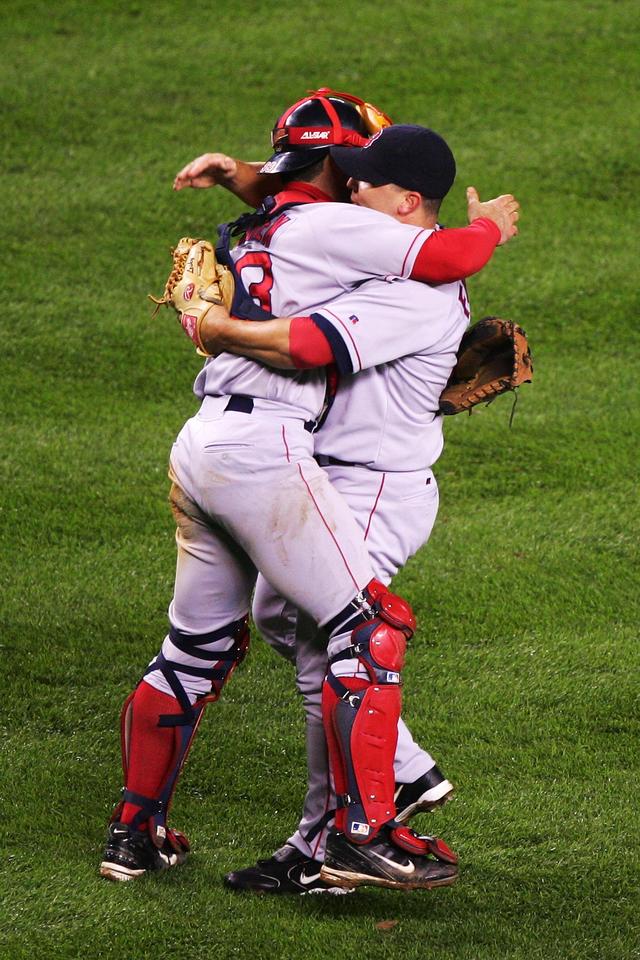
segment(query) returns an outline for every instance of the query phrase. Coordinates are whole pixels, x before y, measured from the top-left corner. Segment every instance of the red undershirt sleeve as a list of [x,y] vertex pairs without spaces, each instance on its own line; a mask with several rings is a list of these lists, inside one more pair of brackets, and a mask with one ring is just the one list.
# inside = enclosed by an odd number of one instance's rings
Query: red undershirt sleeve
[[289,331],[289,352],[294,366],[299,369],[308,369],[326,365],[334,362],[334,356],[329,342],[326,336],[309,316],[292,318]]
[[491,257],[500,239],[500,228],[489,218],[479,218],[467,227],[438,230],[431,234],[419,251],[410,275],[411,279],[431,283],[445,283],[463,279],[477,272],[484,267]]

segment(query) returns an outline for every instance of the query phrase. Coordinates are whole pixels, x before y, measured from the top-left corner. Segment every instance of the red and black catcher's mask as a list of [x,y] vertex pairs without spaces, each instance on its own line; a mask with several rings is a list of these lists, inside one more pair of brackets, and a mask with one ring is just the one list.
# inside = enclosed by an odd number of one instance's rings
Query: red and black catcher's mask
[[272,143],[274,153],[261,169],[259,173],[279,173],[297,170],[309,166],[327,155],[330,146],[364,146],[372,135],[391,123],[390,118],[375,107],[351,95],[321,87],[287,109],[277,121],[272,132]]

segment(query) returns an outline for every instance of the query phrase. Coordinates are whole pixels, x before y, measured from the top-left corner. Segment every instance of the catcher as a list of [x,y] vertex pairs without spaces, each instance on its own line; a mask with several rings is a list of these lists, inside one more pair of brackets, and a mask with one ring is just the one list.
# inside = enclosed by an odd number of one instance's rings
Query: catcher
[[[178,289],[180,282],[173,284],[173,287],[167,293],[167,299],[171,300],[174,306],[178,306],[180,309],[184,325],[187,330],[199,347],[209,347],[205,330],[208,322],[218,310],[216,306],[212,305],[214,300],[221,299],[220,293],[210,290],[211,286],[210,275],[198,274],[197,271],[199,263],[204,263],[210,257],[211,251],[205,248],[201,245],[194,253],[193,257],[186,256],[187,263],[191,258],[191,276],[183,286]],[[404,335],[405,330],[399,326],[395,328],[392,324],[393,334],[393,338],[387,337],[386,343],[376,334],[375,327],[371,328],[368,333],[363,333],[364,341],[362,347],[366,346],[370,353],[366,356],[360,351],[350,352],[348,345],[347,350],[351,364],[357,359],[361,366],[364,359],[366,366],[380,357],[380,353],[376,353],[376,350],[380,351],[389,348],[389,339],[395,339],[399,342],[401,338],[401,331]],[[457,333],[455,328],[446,333],[447,341],[447,345],[443,355],[444,346],[441,343],[441,348],[440,353],[441,357],[447,356],[453,358],[455,350],[452,350],[453,339],[455,339],[456,345],[459,338],[466,323],[465,306],[466,302],[462,288],[456,288],[458,301],[460,305],[459,318],[456,322],[457,326]],[[341,879],[344,880],[345,864],[336,863],[340,858],[337,854],[344,856],[344,849],[336,851],[336,844],[340,844],[343,841],[337,840],[331,844],[330,856],[325,864],[325,878],[336,881]],[[295,860],[296,852],[295,848],[291,847],[282,851],[278,851],[278,856],[275,854],[273,860],[289,873],[292,869],[298,865],[298,861]],[[310,343],[309,348],[315,355],[311,358],[307,357],[314,362],[306,362],[307,367],[322,365],[326,360],[326,354],[322,352],[328,341],[325,337],[325,346],[323,349],[321,342],[316,339],[314,344]],[[374,299],[385,313],[392,309],[392,306],[385,297],[385,293],[397,286],[402,287],[405,294],[411,285],[405,286],[401,284],[386,284]],[[422,487],[428,487],[432,480],[429,469],[426,471],[420,467],[419,457],[414,455],[413,462],[413,466],[416,467],[416,472],[421,473],[422,479]],[[432,441],[428,455],[435,455],[439,452],[438,445],[438,432],[437,430],[431,439]],[[369,436],[365,438],[367,416],[364,417],[365,428],[362,432],[363,436],[363,440],[371,441],[376,439],[376,428],[375,417],[373,424],[374,428],[372,437],[370,428],[369,431]],[[383,193],[388,201],[393,199],[396,188],[389,184],[389,189],[384,188]],[[358,318],[353,314],[349,314],[345,317],[351,324],[359,322]],[[430,492],[432,501],[437,501],[437,494],[434,482]],[[371,404],[362,406],[365,414],[371,414]],[[364,311],[370,309],[366,302],[367,298],[365,296],[362,302]],[[340,304],[334,304],[329,312],[330,316],[334,312],[334,309],[340,309]],[[377,382],[380,386],[384,382],[380,380],[376,381],[374,377],[370,382],[371,387]],[[428,425],[425,420],[422,426],[428,426],[434,420],[431,415],[428,419]],[[376,881],[370,876],[365,882],[381,882],[380,876]],[[447,293],[450,297],[451,291],[442,294],[442,303],[446,300]],[[405,449],[403,452],[406,458],[406,450],[410,449],[411,444],[404,444]],[[374,343],[368,343],[367,336],[372,336],[373,331],[373,335]],[[329,323],[331,322],[324,311],[319,311]],[[344,309],[353,309],[353,302],[349,305],[345,304]],[[388,855],[392,856],[394,852],[385,846]],[[347,851],[350,855],[354,855],[355,851],[346,847]],[[343,467],[353,467],[354,464],[343,463]],[[379,397],[379,392],[375,389],[372,396]],[[448,331],[446,320],[443,316],[442,322]],[[402,313],[406,314],[405,304],[402,304]],[[436,356],[438,356],[438,350],[430,351]],[[399,202],[405,202],[399,197],[394,198]],[[363,847],[361,853],[363,856],[367,848]],[[422,324],[422,335],[424,338],[424,324]],[[442,369],[440,369],[439,374],[440,379],[442,379]],[[357,677],[354,677],[354,681],[357,689]],[[389,885],[397,885],[397,879]],[[376,371],[381,364],[375,363]],[[369,421],[368,426],[371,427],[371,417],[369,416]],[[303,329],[307,328],[308,324],[302,324]],[[437,325],[434,315],[434,329]],[[258,327],[263,325],[254,324],[249,325]],[[419,506],[425,506],[424,499]],[[369,870],[373,861],[369,860]],[[449,363],[449,370],[452,365],[452,359]],[[248,324],[242,324],[243,328],[249,326]],[[334,359],[339,359],[333,352]],[[395,482],[395,477],[388,482]],[[286,366],[290,364],[283,364],[279,361],[281,365]],[[442,380],[442,387],[446,381]],[[431,346],[434,347],[437,345],[432,343]],[[415,435],[414,429],[411,436]],[[386,471],[382,476],[387,476]],[[411,480],[416,479],[412,475]],[[270,325],[266,323],[265,328]],[[194,311],[194,301],[196,309]],[[188,255],[189,250],[185,251]],[[438,361],[435,366],[438,367]],[[402,469],[399,474],[402,475]],[[377,849],[374,847],[368,849]],[[365,284],[364,287],[370,286]],[[336,465],[339,465],[339,460]],[[443,879],[442,874],[440,879]],[[292,864],[292,857],[294,861]]]

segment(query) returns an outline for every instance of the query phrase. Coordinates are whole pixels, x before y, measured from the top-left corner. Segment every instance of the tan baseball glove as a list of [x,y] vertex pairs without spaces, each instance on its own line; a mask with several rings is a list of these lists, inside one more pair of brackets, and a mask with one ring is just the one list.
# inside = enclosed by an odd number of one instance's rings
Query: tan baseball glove
[[181,325],[201,355],[209,356],[200,337],[200,328],[205,315],[213,304],[224,305],[230,312],[235,288],[233,273],[217,261],[213,245],[206,240],[185,237],[180,239],[177,245],[171,252],[173,259],[173,267],[165,285],[163,296],[159,298],[148,296],[157,306],[152,316],[156,316],[161,305],[172,306],[178,314]]
[[465,332],[458,351],[456,364],[440,399],[439,408],[444,415],[452,415],[472,408],[475,404],[491,402],[498,395],[517,388],[522,383],[532,381],[533,369],[529,345],[524,331],[518,324],[495,317],[485,317]]

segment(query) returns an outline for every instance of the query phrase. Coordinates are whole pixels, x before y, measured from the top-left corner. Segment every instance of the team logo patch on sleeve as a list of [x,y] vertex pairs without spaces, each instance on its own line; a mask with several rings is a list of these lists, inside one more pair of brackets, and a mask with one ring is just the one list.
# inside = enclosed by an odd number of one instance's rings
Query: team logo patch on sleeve
[[350,315],[349,319],[351,323],[355,325],[359,322],[359,317],[356,315]]

